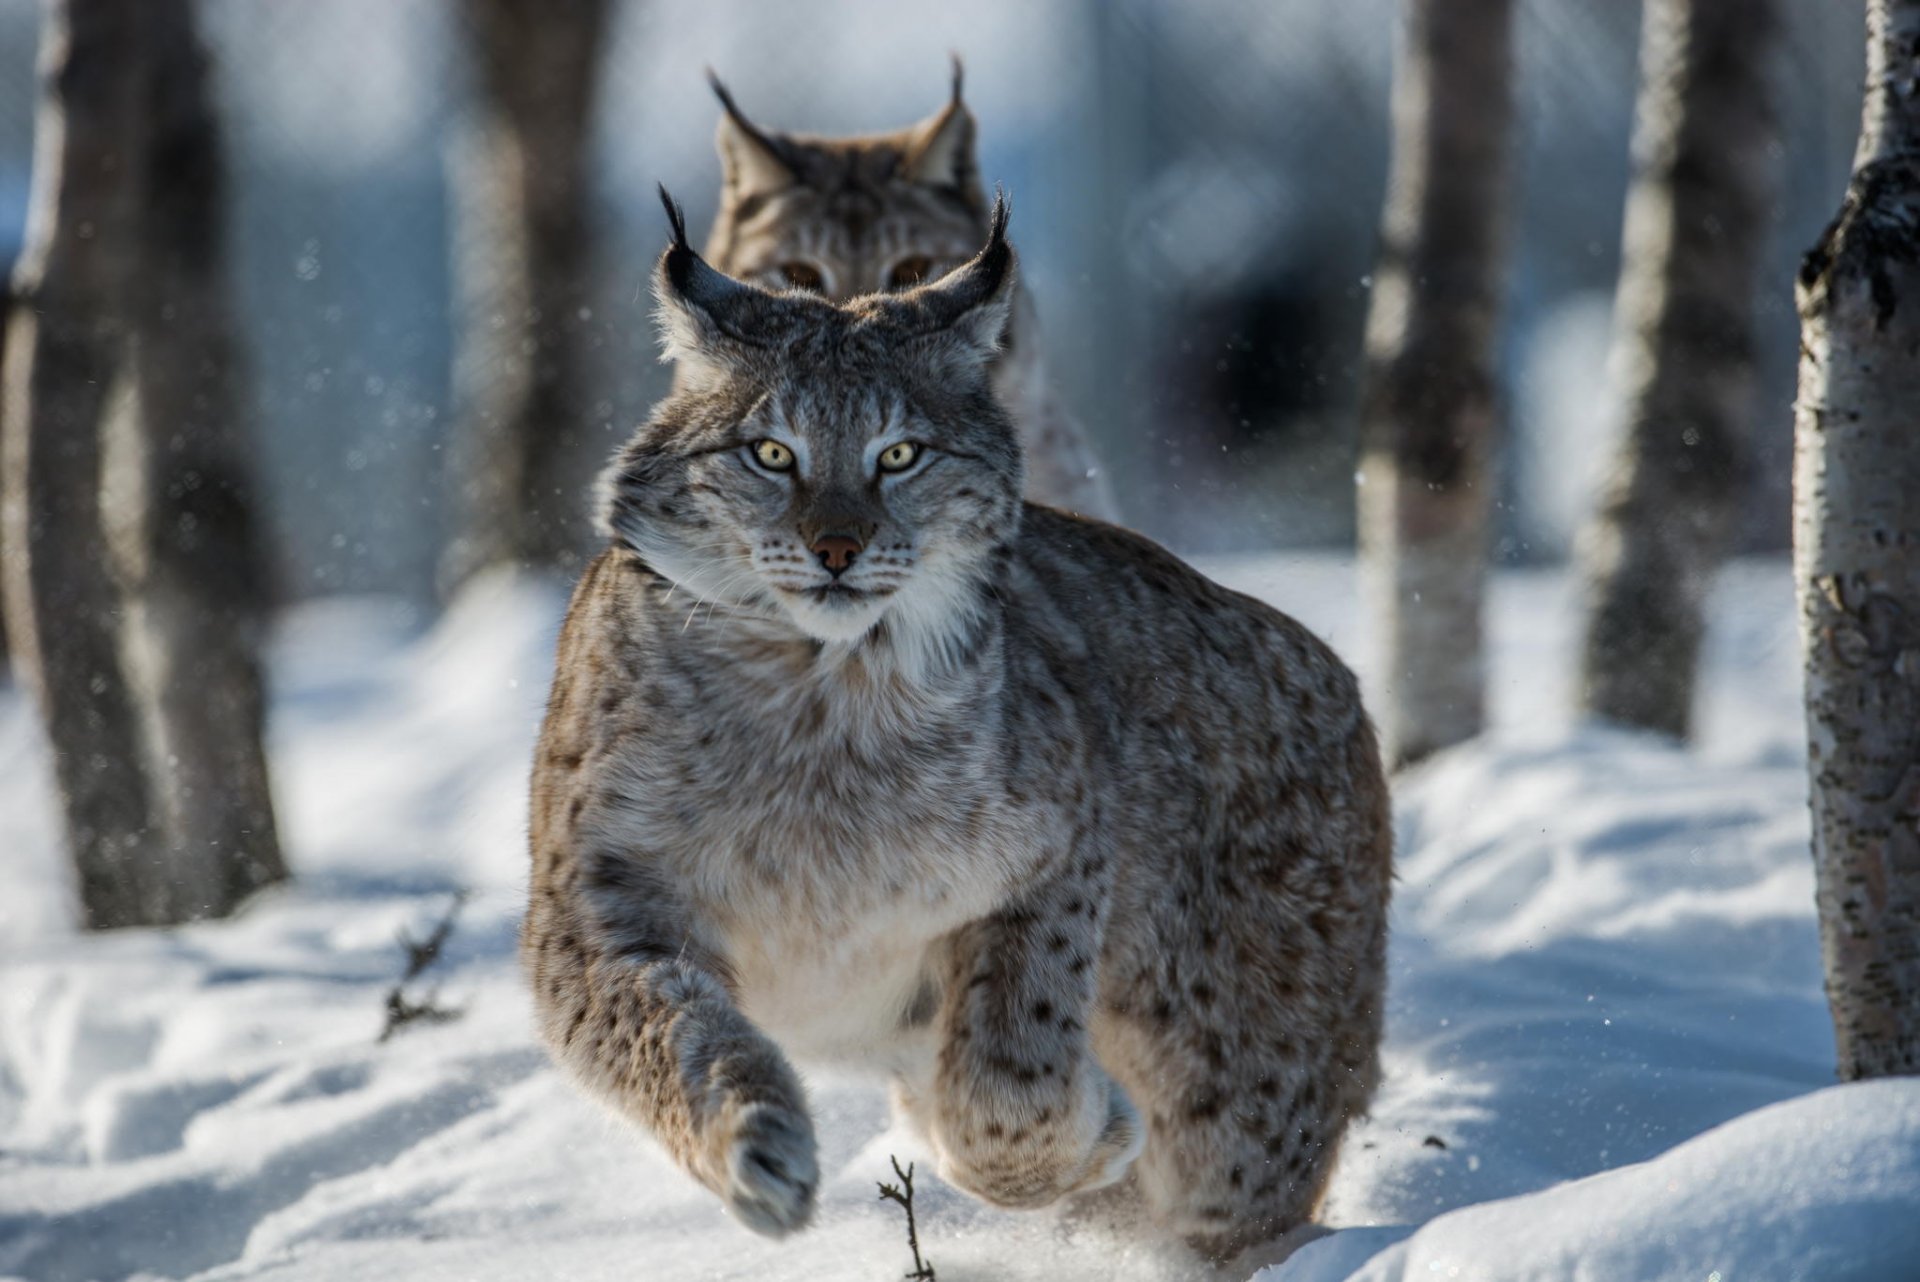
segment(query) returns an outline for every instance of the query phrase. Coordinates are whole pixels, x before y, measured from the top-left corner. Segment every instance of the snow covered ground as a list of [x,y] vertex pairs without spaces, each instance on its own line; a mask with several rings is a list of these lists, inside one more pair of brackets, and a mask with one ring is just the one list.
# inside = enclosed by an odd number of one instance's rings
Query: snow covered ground
[[[288,620],[277,655],[274,736],[282,819],[301,879],[233,922],[83,939],[70,930],[37,731],[17,692],[0,693],[0,1272],[32,1278],[891,1279],[910,1264],[898,1211],[874,1196],[891,1154],[920,1159],[870,1082],[811,1077],[827,1180],[819,1226],[783,1244],[751,1237],[644,1140],[569,1090],[533,1043],[512,949],[523,884],[524,774],[562,596],[548,586],[493,581],[421,635],[398,607],[359,600],[308,606]],[[1373,1116],[1351,1136],[1326,1213],[1336,1231],[1259,1276],[1260,1282],[1413,1279],[1879,1279],[1920,1276],[1920,1081],[1835,1087],[1812,909],[1791,585],[1782,562],[1738,565],[1716,595],[1702,747],[1692,752],[1565,722],[1571,598],[1558,575],[1504,574],[1497,583],[1490,658],[1498,731],[1403,780],[1387,1079]],[[921,1243],[944,1280],[1205,1277],[1178,1250],[1112,1240],[1049,1216],[983,1210],[926,1177],[921,1182]],[[1212,572],[1303,617],[1352,658],[1365,653],[1346,562],[1292,557],[1213,563]],[[424,936],[461,888],[469,892],[443,954],[406,992],[465,1014],[380,1039],[386,997],[406,962],[396,935]]]

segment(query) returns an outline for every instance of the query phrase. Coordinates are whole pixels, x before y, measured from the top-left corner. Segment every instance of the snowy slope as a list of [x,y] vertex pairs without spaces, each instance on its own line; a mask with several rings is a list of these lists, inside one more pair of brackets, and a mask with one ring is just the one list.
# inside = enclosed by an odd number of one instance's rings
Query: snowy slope
[[[531,1040],[512,947],[524,881],[524,775],[562,597],[549,585],[491,582],[419,637],[398,610],[368,601],[311,606],[290,620],[278,655],[274,732],[284,824],[302,879],[232,923],[81,939],[67,929],[40,748],[16,693],[0,700],[0,1275],[34,1278],[894,1278],[909,1264],[897,1211],[873,1196],[891,1155],[919,1158],[871,1083],[811,1076],[828,1180],[818,1227],[783,1244],[751,1237],[647,1143],[564,1086]],[[1373,1117],[1351,1136],[1326,1215],[1340,1230],[1261,1276],[1261,1282],[1420,1278],[1894,1277],[1914,1256],[1920,1177],[1920,1083],[1834,1088],[1811,907],[1790,586],[1780,563],[1738,566],[1719,596],[1703,750],[1691,754],[1622,734],[1567,728],[1562,715],[1570,599],[1555,576],[1509,575],[1498,583],[1493,631],[1497,734],[1415,772],[1398,792],[1403,851],[1392,962],[1388,1078]],[[944,1279],[1199,1277],[1178,1250],[1112,1241],[1048,1215],[1010,1216],[979,1208],[928,1178],[921,1185],[922,1242]],[[1264,559],[1211,568],[1302,616],[1350,656],[1361,654],[1348,566],[1336,560]],[[425,934],[460,886],[471,890],[443,955],[407,992],[466,1013],[380,1042],[385,995],[404,965],[396,933]]]
[[1874,1282],[1913,1278],[1920,1269],[1920,1218],[1914,1214],[1920,1181],[1920,1092],[1909,1079],[1834,1087],[1742,1116],[1650,1160],[1524,1196],[1471,1206],[1439,1217],[1404,1238],[1402,1230],[1353,1230],[1307,1247],[1284,1267],[1261,1274],[1256,1282],[1406,1282],[1437,1277],[1485,1282],[1531,1282],[1535,1279],[1630,1279],[1640,1282],[1797,1278],[1810,1282]]

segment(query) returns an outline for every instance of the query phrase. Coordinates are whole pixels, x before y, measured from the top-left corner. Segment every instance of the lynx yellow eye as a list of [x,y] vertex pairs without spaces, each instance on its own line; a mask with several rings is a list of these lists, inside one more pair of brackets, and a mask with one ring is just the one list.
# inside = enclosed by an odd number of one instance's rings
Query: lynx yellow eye
[[924,256],[913,256],[902,260],[894,265],[889,274],[888,287],[893,290],[903,290],[923,283],[931,275],[932,261]]
[[776,472],[790,471],[794,464],[794,453],[785,445],[769,439],[764,439],[754,443],[751,448],[755,459],[765,469]]
[[816,292],[822,291],[824,284],[823,274],[816,266],[802,262],[791,262],[780,265],[780,272],[787,285],[791,287]]
[[910,442],[899,442],[887,448],[880,454],[878,462],[880,471],[894,473],[905,471],[915,463],[920,453],[920,446]]

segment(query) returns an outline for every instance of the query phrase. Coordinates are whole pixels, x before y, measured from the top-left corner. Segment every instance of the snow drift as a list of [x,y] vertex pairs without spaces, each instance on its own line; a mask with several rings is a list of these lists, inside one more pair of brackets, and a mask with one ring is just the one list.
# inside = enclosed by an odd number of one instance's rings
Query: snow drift
[[[273,731],[281,805],[299,880],[232,922],[89,938],[70,931],[42,751],[19,693],[0,695],[0,1275],[33,1278],[894,1278],[909,1266],[899,1211],[875,1196],[891,1155],[924,1161],[870,1082],[810,1077],[826,1173],[819,1224],[785,1243],[751,1237],[646,1141],[568,1089],[533,1042],[513,951],[523,887],[525,770],[561,603],[556,588],[499,580],[481,584],[429,633],[413,635],[403,611],[365,600],[308,606],[288,621],[277,657]],[[1491,659],[1498,730],[1403,779],[1386,1080],[1372,1117],[1350,1136],[1325,1216],[1336,1231],[1259,1275],[1260,1282],[1411,1279],[1839,1279],[1911,1275],[1920,1237],[1920,1081],[1835,1087],[1813,912],[1790,581],[1782,563],[1735,566],[1716,601],[1701,750],[1563,723],[1569,593],[1556,576],[1509,573],[1496,582]],[[1206,1277],[1177,1247],[1115,1241],[1064,1216],[998,1214],[922,1178],[920,1240],[943,1280]],[[1268,558],[1211,567],[1299,615],[1352,657],[1362,654],[1346,562]],[[470,890],[442,956],[403,992],[462,1017],[408,1025],[382,1043],[385,1000],[405,966],[397,934],[425,935],[461,888]]]

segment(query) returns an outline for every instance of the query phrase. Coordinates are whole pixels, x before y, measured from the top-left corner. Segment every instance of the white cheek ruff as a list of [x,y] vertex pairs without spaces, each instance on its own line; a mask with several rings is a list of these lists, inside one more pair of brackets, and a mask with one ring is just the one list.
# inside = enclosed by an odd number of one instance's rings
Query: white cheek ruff
[[920,679],[951,665],[964,638],[977,626],[982,607],[977,571],[944,555],[923,555],[910,577],[892,597],[887,619],[890,636],[900,669],[911,678]]
[[743,549],[730,546],[724,536],[712,535],[710,547],[689,547],[675,537],[670,529],[663,529],[646,522],[617,520],[610,522],[614,536],[635,551],[648,566],[673,584],[676,593],[684,595],[688,604],[705,603],[733,606],[749,606],[764,598],[759,575],[749,566]]

